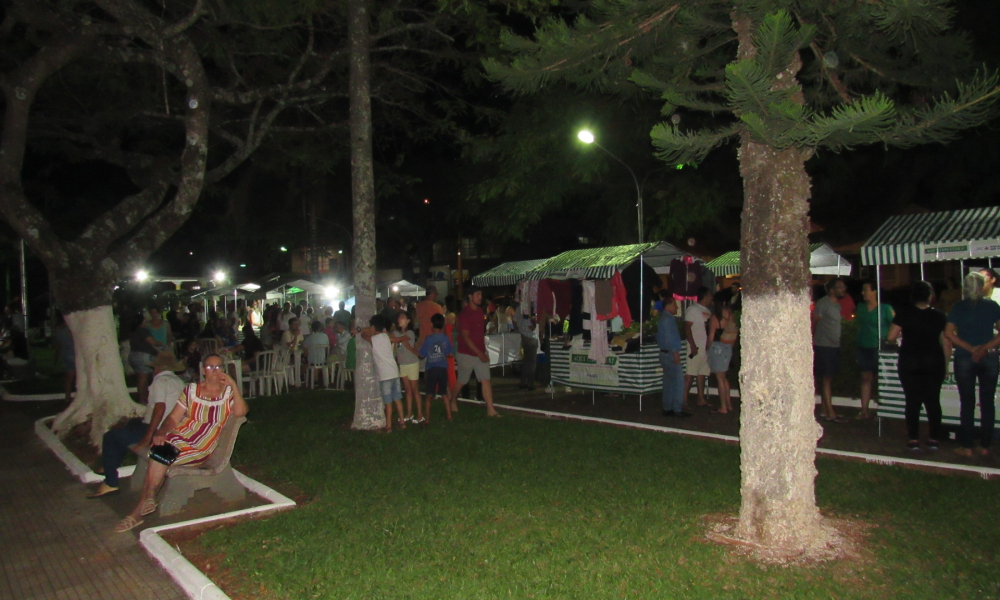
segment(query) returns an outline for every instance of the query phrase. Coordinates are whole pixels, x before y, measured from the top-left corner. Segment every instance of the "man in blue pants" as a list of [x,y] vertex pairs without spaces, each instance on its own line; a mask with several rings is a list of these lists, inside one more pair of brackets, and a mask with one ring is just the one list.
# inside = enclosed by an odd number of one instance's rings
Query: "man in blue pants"
[[681,364],[680,353],[682,349],[681,339],[675,318],[678,312],[677,300],[669,295],[663,295],[663,309],[658,320],[657,342],[660,352],[660,361],[663,373],[662,377],[663,385],[662,393],[663,415],[669,417],[691,417],[690,413],[683,411],[683,387],[684,373]]

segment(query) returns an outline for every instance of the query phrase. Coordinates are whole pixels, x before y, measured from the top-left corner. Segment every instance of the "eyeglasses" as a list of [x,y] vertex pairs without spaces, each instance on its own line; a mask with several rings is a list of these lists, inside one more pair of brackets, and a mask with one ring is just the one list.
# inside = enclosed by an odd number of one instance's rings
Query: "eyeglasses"
[[205,365],[204,368],[207,371],[220,371],[224,368],[223,367],[222,365]]

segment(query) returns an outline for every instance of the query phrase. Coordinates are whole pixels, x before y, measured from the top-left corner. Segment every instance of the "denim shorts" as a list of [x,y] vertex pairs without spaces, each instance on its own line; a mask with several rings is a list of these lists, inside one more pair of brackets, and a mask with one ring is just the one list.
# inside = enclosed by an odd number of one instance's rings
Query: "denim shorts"
[[402,397],[399,377],[391,379],[380,381],[380,390],[384,405],[388,405],[395,401],[401,400]]
[[856,347],[856,361],[860,372],[873,372],[877,371],[878,365],[878,348],[870,348]]
[[152,373],[153,369],[151,365],[153,357],[147,353],[139,352],[130,352],[128,356],[128,361],[130,365],[136,373],[145,374]]
[[711,373],[717,373],[728,372],[733,354],[733,345],[715,341],[709,349],[708,354],[708,362]]

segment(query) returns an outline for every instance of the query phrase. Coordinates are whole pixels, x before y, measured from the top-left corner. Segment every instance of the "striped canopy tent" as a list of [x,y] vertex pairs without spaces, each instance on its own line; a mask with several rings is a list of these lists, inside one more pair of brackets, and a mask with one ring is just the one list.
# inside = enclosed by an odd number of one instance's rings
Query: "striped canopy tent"
[[514,261],[501,264],[478,275],[472,278],[472,284],[482,287],[501,286],[515,285],[525,279],[526,274],[530,271],[539,267],[551,259],[536,259],[534,260]]
[[[809,246],[810,260],[810,272],[815,275],[829,275],[846,276],[850,275],[852,269],[850,263],[834,251],[832,247],[824,243],[814,243]],[[722,277],[740,275],[740,251],[730,251],[705,264],[718,276]]]
[[612,277],[616,271],[621,271],[641,256],[644,262],[659,272],[665,272],[673,259],[684,256],[684,252],[672,245],[664,242],[649,242],[647,243],[598,248],[593,248],[568,251],[554,257],[526,274],[525,279],[531,280],[552,279],[607,279]]
[[866,265],[882,265],[905,264],[993,257],[1000,256],[1000,207],[982,208],[900,215],[889,218],[861,248],[862,263]]

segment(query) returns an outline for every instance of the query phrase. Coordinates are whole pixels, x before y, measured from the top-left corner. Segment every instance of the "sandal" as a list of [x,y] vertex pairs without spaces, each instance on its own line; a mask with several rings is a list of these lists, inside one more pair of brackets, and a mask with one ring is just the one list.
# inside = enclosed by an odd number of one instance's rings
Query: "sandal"
[[907,447],[910,451],[919,451],[921,447],[920,446],[920,442],[918,441],[912,441],[908,442]]
[[487,415],[488,418],[502,418],[502,416],[504,416],[499,413],[495,413],[491,415]]
[[156,511],[158,507],[155,501],[151,498],[147,498],[142,504],[140,511],[141,516],[145,516],[151,514]]
[[130,515],[119,522],[114,531],[117,533],[123,533],[129,531],[142,524],[144,521],[140,519],[136,519]]

